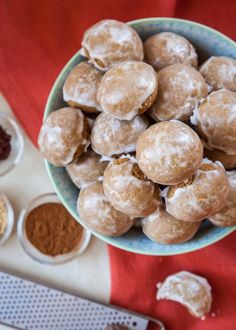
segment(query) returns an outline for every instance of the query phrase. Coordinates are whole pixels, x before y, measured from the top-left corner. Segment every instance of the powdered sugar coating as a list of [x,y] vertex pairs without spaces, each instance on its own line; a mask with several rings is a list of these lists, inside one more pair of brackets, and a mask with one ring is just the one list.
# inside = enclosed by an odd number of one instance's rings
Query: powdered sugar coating
[[191,65],[197,69],[198,58],[197,54],[192,44],[184,37],[174,33],[170,32],[162,32],[154,35],[150,37],[145,41],[144,45],[144,49],[145,57],[146,61],[154,67],[157,71],[167,66],[174,64],[182,64]]
[[144,179],[140,179],[135,176],[134,167],[138,165],[127,158],[125,160],[124,158],[109,164],[104,173],[104,180],[103,182],[104,192],[106,196],[112,205],[117,209],[125,214],[135,218],[139,217],[143,217],[148,215],[155,211],[155,210],[160,204],[160,195],[159,188],[155,186],[153,182]]
[[160,122],[149,127],[138,139],[136,153],[138,163],[142,171],[146,174],[148,178],[157,183],[168,185],[176,184],[190,177],[198,168],[201,162],[203,154],[203,148],[200,140],[198,136],[190,127],[183,123],[178,121],[171,121],[167,122]]
[[117,210],[112,206],[104,195],[102,182],[95,182],[81,190],[79,196],[77,204],[77,208],[79,215],[86,226],[92,230],[100,234],[107,236],[118,236],[123,234],[129,230],[133,224],[133,220],[128,216],[122,213]]
[[157,300],[164,299],[172,300],[178,302],[186,307],[192,315],[201,318],[210,312],[212,301],[211,287],[206,279],[202,277],[186,271],[184,271],[168,276],[165,280],[159,287],[157,294]]
[[162,208],[158,208],[154,213],[143,219],[143,232],[152,240],[159,243],[164,244],[173,244],[182,243],[187,241],[191,239],[195,234],[199,228],[200,223],[195,222],[189,223],[191,222],[181,221],[176,219],[169,214]]
[[96,119],[93,126],[91,134],[91,140],[92,148],[99,154],[109,157],[113,155],[118,155],[124,153],[129,153],[135,151],[138,137],[141,133],[145,131],[148,126],[148,120],[143,116],[138,116],[134,117],[131,121],[121,121],[118,119],[106,114],[107,113],[101,113]]
[[151,108],[151,116],[158,121],[163,121],[172,119],[176,119],[184,121],[188,121],[195,107],[199,104],[200,100],[208,95],[208,88],[201,74],[196,70],[193,67],[181,64],[174,64],[159,71],[157,75],[158,79],[158,94],[156,99]]
[[201,66],[200,71],[207,83],[213,90],[226,89],[231,91],[236,92],[236,60],[232,58],[228,57],[220,56],[218,57],[212,56]]
[[229,185],[226,173],[222,165],[217,162],[214,163],[208,160],[203,159],[202,163],[189,183],[188,181],[176,186],[170,187],[165,198],[167,212],[176,218],[186,221],[200,221],[218,212],[223,208],[227,200],[229,191]]
[[214,225],[225,227],[232,226],[236,225],[236,171],[232,171],[230,172],[226,172],[228,177],[230,189],[229,187],[229,193],[225,206],[217,213],[209,218],[209,219]]
[[221,150],[229,155],[235,155],[236,151],[236,93],[223,89],[215,92],[212,92],[198,108],[194,110],[195,121],[197,124],[197,129],[199,133],[205,141],[209,149],[214,148]]
[[103,156],[102,156],[100,160],[101,162],[105,162],[108,161],[109,162],[115,160],[115,157]]
[[108,162],[102,162],[100,161],[101,157],[90,150],[85,153],[75,162],[66,166],[66,170],[74,184],[79,188],[85,187],[88,184],[97,180],[99,180],[103,174],[105,169],[108,164]]
[[67,77],[64,84],[63,89],[63,99],[71,106],[75,106],[87,112],[97,112],[101,111],[101,108],[97,101],[97,90],[103,75],[103,74],[87,62],[81,62],[73,68]]
[[94,65],[101,70],[105,71],[110,68],[114,64],[129,60],[133,60],[142,61],[144,56],[143,51],[143,45],[141,40],[139,36],[135,30],[131,27],[124,23],[116,20],[106,19],[108,20],[103,20],[97,23],[85,31],[82,42],[83,49],[83,53],[87,56]]
[[113,66],[104,76],[99,86],[97,96],[98,101],[104,112],[113,116],[121,120],[131,120],[138,114],[145,111],[151,104],[144,105],[149,98],[153,98],[153,102],[156,96],[157,90],[157,78],[154,69],[149,65],[143,62],[135,61],[127,61]]
[[68,107],[57,110],[51,113],[50,114],[42,125],[39,135],[38,142],[40,150],[45,158],[52,164],[59,167],[65,166],[74,161],[87,149],[89,142],[89,135],[90,131],[88,121],[81,111],[78,109]]

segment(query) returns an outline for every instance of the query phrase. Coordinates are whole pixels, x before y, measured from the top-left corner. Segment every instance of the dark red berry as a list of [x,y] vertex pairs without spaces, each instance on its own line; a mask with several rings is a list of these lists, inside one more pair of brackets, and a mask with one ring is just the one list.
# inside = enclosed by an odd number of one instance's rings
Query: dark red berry
[[11,142],[11,137],[4,129],[0,124],[0,161],[3,160],[7,159],[11,151],[11,145],[10,140]]

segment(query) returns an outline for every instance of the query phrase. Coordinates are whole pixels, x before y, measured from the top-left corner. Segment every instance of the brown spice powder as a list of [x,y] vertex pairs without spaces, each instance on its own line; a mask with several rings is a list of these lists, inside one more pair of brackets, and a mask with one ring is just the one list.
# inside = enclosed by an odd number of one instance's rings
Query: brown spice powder
[[27,237],[31,244],[35,246],[39,251],[46,255],[55,256],[68,253],[75,249],[75,248],[79,243],[82,237],[83,228],[69,213],[64,206],[58,203],[47,203],[39,206],[30,211],[26,219],[25,224],[25,228]]

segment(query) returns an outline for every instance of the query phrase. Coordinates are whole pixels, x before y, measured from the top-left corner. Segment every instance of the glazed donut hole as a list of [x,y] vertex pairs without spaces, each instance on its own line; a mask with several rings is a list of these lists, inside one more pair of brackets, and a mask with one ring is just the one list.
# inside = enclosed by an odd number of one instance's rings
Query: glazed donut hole
[[235,155],[236,151],[236,117],[235,113],[236,105],[236,93],[226,90],[218,90],[220,91],[213,92],[194,110],[194,114],[191,118],[192,124],[196,126],[196,130],[206,143],[208,149],[217,149],[222,151],[228,155]]
[[139,136],[137,144],[136,154],[139,166],[145,175],[154,182],[164,185],[174,185],[184,181],[193,175],[200,165],[203,157],[203,149],[201,141],[197,134],[187,125],[179,121],[169,121],[167,122],[160,122],[151,126],[143,133]]
[[154,69],[149,65],[140,61],[127,61],[113,66],[103,77],[98,89],[97,95],[97,99],[103,111],[112,116],[121,120],[132,120],[136,115],[144,113],[153,103],[157,94],[157,78]]
[[78,109],[68,107],[60,109],[49,114],[49,115],[43,124],[40,131],[38,139],[38,144],[41,152],[48,162],[57,167],[63,167],[78,159],[81,154],[86,150],[89,144],[90,127],[87,119],[79,109]]
[[82,188],[91,183],[102,178],[104,171],[108,164],[109,163],[105,161],[101,161],[101,157],[91,150],[89,150],[80,157],[77,161],[66,166],[66,170],[69,176],[72,181],[78,188]]
[[145,41],[144,45],[144,49],[145,59],[149,64],[153,66],[156,71],[163,69],[163,68],[173,64],[181,64],[190,65],[197,69],[198,61],[198,57],[194,47],[186,38],[175,33],[169,32],[162,32],[154,35],[150,37]]
[[103,75],[102,73],[87,62],[81,62],[73,68],[67,77],[63,86],[63,99],[69,106],[74,107],[79,107],[82,111],[90,113],[99,113],[101,110],[101,108],[97,101],[97,90]]
[[198,55],[192,43],[184,37],[172,32],[162,32],[149,37],[143,44],[137,32],[127,24],[116,20],[104,19],[86,30],[83,37],[81,55],[87,58],[73,67],[66,77],[62,90],[63,99],[69,106],[52,112],[44,122],[40,131],[38,142],[41,153],[53,166],[64,167],[70,179],[80,191],[77,204],[78,213],[85,225],[98,234],[114,237],[125,233],[136,223],[148,238],[159,244],[181,244],[193,238],[203,219],[208,217],[213,225],[225,227],[235,225],[235,172],[225,172],[224,168],[230,170],[236,168],[236,59],[223,56],[213,56],[207,59],[198,70]]
[[110,156],[120,155],[124,153],[128,153],[135,152],[136,148],[137,140],[140,134],[144,132],[148,126],[149,122],[147,118],[143,116],[138,116],[134,117],[131,121],[123,120],[122,121],[103,112],[101,112],[96,119],[93,125],[91,133],[91,144],[94,151],[99,154],[105,156],[112,157]]
[[114,237],[119,236],[127,232],[132,226],[134,222],[129,216],[122,213],[113,207],[104,195],[103,186],[101,182],[94,182],[91,184],[84,188],[80,191],[78,199],[77,206],[78,213],[81,218],[83,222],[88,228],[97,233],[107,236]]
[[176,244],[185,242],[191,239],[196,233],[200,226],[200,222],[191,222],[183,221],[176,219],[165,211],[163,207],[157,209],[154,213],[143,219],[142,224],[143,231],[146,236],[155,242],[162,244]]
[[222,163],[225,169],[232,169],[236,167],[236,154],[232,155],[228,155],[224,152],[220,150],[216,149],[209,149],[205,148],[204,151],[204,156],[209,159],[213,161],[218,161]]
[[187,308],[191,315],[200,318],[204,319],[205,315],[209,313],[211,308],[212,300],[211,287],[208,282],[205,278],[186,271],[182,271],[175,274],[169,276],[165,279],[163,283],[159,283],[158,285],[157,300],[164,299],[170,300],[178,302]]
[[108,70],[112,65],[129,60],[142,61],[144,56],[143,51],[143,45],[141,40],[139,36],[135,30],[131,27],[124,23],[116,20],[106,19],[108,20],[103,20],[94,25],[85,31],[82,42],[83,53],[90,61],[94,66],[103,71]]
[[224,206],[226,204],[229,192],[229,184],[227,175],[221,163],[209,161],[210,160],[204,158],[199,168],[194,175],[194,176],[176,186],[168,187],[165,196],[166,211],[177,219],[193,222],[196,221],[200,221],[220,211]]
[[205,80],[212,90],[226,89],[231,91],[236,92],[236,60],[232,58],[223,56],[212,56],[201,65],[200,72]]
[[229,182],[229,193],[225,206],[217,213],[208,218],[215,225],[221,227],[235,226],[236,224],[236,171],[228,171],[227,174]]
[[133,218],[137,218],[144,217],[154,212],[160,205],[160,192],[159,187],[147,179],[140,169],[134,158],[128,158],[124,157],[111,162],[107,167],[104,173],[104,177],[103,186],[105,195],[112,205],[115,208],[121,212]]
[[158,94],[155,101],[151,107],[150,114],[153,119],[157,121],[165,121],[174,119],[184,121],[188,121],[193,113],[193,111],[200,101],[208,95],[208,87],[200,73],[195,69],[193,67],[181,64],[174,64],[164,68],[157,73],[158,83]]

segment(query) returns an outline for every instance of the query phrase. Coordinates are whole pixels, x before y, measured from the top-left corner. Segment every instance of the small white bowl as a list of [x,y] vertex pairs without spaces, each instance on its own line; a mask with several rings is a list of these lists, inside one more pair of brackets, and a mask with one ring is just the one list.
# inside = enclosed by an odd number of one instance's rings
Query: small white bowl
[[10,140],[11,147],[11,151],[8,158],[0,161],[0,176],[2,176],[9,172],[19,161],[20,160],[23,153],[24,146],[24,142],[22,134],[20,129],[18,125],[13,119],[1,112],[0,113],[0,126],[2,126],[5,131],[11,136],[11,142]]
[[23,248],[27,254],[35,260],[43,264],[48,264],[52,265],[59,264],[66,262],[75,258],[83,253],[87,248],[91,238],[91,233],[87,229],[83,228],[83,235],[81,240],[74,250],[68,253],[60,255],[55,256],[51,256],[41,253],[38,249],[34,247],[28,239],[25,229],[25,222],[28,215],[30,211],[40,205],[48,203],[55,203],[62,204],[55,193],[44,194],[39,196],[32,200],[26,208],[22,210],[19,216],[17,227],[17,234],[20,242]]
[[7,209],[7,226],[3,234],[1,235],[0,236],[0,246],[4,244],[10,236],[13,230],[14,224],[14,212],[11,204],[9,200],[4,194],[0,194],[0,199],[2,199]]

